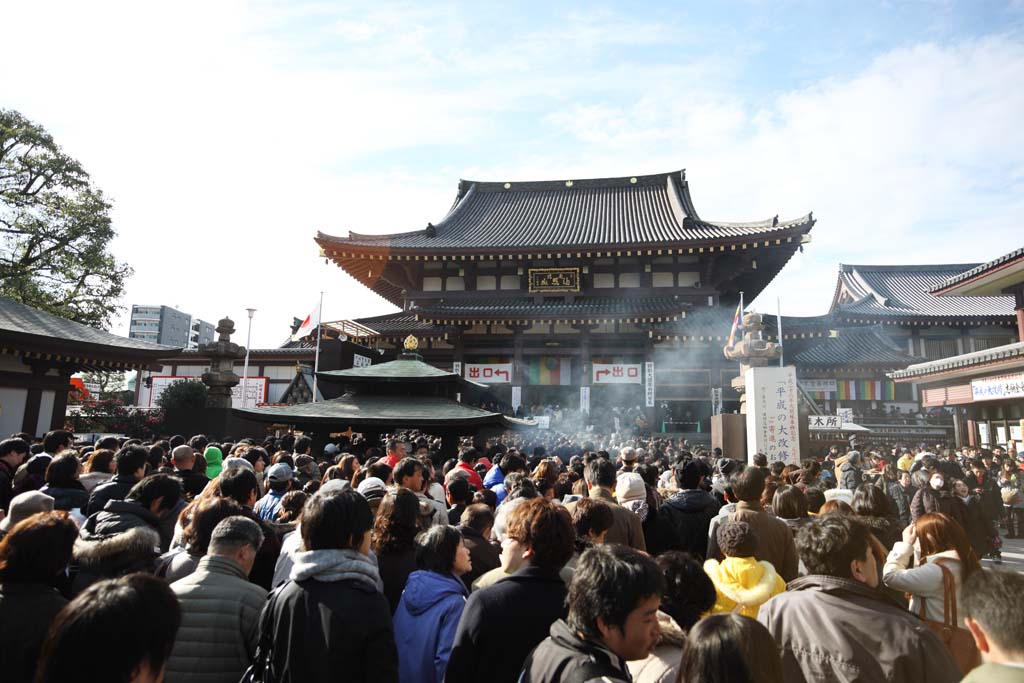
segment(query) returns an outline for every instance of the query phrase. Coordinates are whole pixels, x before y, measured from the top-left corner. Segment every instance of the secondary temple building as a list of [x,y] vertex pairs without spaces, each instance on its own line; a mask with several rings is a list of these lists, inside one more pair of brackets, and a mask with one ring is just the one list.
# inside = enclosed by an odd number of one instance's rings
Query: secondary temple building
[[[747,301],[753,300],[808,239],[815,222],[811,214],[791,220],[770,219],[748,223],[705,220],[696,211],[684,171],[645,176],[530,182],[460,181],[453,206],[442,219],[415,231],[384,235],[316,236],[323,253],[350,275],[399,308],[401,312],[354,321],[376,333],[360,341],[393,351],[409,333],[422,339],[420,352],[428,362],[491,386],[495,397],[513,407],[558,404],[575,408],[611,404],[645,407],[650,422],[676,424],[676,431],[706,431],[713,390],[727,388],[739,369],[721,355],[721,344],[742,291]],[[699,343],[689,348],[674,339],[680,329]],[[728,410],[738,397],[730,390],[722,396]]]

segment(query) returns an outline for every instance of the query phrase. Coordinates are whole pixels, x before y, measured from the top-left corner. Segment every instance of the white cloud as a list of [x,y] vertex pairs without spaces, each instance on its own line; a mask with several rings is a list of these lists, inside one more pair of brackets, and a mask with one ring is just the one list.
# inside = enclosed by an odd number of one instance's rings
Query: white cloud
[[[276,345],[292,315],[304,315],[325,289],[325,318],[356,317],[392,311],[389,305],[316,256],[313,234],[416,230],[446,212],[460,177],[507,179],[578,177],[654,172],[687,167],[698,211],[710,218],[741,220],[815,212],[814,244],[793,260],[763,298],[772,309],[777,292],[789,312],[823,313],[831,295],[837,262],[983,261],[1019,245],[1024,207],[1024,135],[1018,119],[1024,108],[1024,46],[1012,36],[894,49],[862,69],[754,102],[742,87],[744,70],[764,46],[726,52],[712,47],[742,42],[685,30],[685,18],[607,13],[563,16],[536,27],[524,16],[480,17],[452,6],[236,3],[180,3],[170,10],[141,3],[24,3],[4,10],[11,26],[47,25],[48,50],[39,50],[32,30],[5,34],[5,54],[32,54],[31,78],[15,59],[0,61],[5,102],[41,123],[92,172],[99,185],[115,199],[116,252],[137,267],[125,303],[167,303],[213,321],[226,314],[242,322],[246,305],[258,307],[253,345]],[[698,57],[682,58],[683,41],[702,45]]]

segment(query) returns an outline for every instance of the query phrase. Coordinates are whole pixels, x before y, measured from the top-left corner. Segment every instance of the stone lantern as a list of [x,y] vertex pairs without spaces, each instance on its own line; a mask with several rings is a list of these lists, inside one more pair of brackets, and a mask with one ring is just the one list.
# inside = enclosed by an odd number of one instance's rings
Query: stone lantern
[[240,383],[240,378],[233,370],[235,360],[244,358],[246,349],[230,341],[230,337],[234,330],[234,323],[230,318],[224,318],[219,321],[216,331],[219,335],[216,341],[198,346],[198,352],[210,358],[210,369],[202,375],[201,379],[208,388],[206,408],[232,408],[232,388]]
[[731,385],[740,395],[740,414],[746,414],[745,377],[747,369],[754,367],[762,367],[778,362],[782,352],[780,344],[762,339],[764,326],[762,315],[758,313],[745,313],[742,318],[741,330],[743,334],[740,340],[732,346],[724,346],[723,353],[728,360],[740,361],[740,375],[732,380]]

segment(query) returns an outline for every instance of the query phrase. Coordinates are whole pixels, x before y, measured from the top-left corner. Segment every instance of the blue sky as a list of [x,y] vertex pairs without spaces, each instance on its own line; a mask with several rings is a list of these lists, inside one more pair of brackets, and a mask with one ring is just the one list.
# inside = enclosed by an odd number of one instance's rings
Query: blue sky
[[325,319],[350,318],[387,312],[393,308],[317,257],[313,234],[415,230],[444,215],[460,179],[539,179],[641,174],[686,168],[697,210],[713,220],[750,220],[815,212],[814,242],[790,264],[755,306],[799,314],[823,313],[830,300],[838,263],[948,263],[986,260],[1024,244],[1024,126],[1024,2],[490,3],[421,3],[257,2],[230,0],[158,6],[135,2],[36,2],[5,8],[6,24],[24,28],[5,34],[5,59],[0,64],[0,106],[17,109],[47,127],[115,201],[116,253],[137,268],[124,303],[166,303],[211,321],[228,314],[239,323],[254,305],[253,346],[277,345],[292,316],[304,316],[325,290]]

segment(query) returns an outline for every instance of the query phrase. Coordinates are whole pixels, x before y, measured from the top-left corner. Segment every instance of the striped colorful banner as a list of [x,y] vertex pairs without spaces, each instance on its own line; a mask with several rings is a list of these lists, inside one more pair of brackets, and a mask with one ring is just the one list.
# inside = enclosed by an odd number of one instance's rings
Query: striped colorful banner
[[530,357],[528,366],[529,385],[557,385],[566,386],[571,384],[571,366],[572,362],[570,358],[546,357]]
[[[838,398],[842,400],[895,400],[895,384],[890,380],[837,380]],[[812,395],[819,392],[812,392]]]

